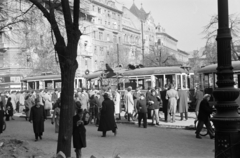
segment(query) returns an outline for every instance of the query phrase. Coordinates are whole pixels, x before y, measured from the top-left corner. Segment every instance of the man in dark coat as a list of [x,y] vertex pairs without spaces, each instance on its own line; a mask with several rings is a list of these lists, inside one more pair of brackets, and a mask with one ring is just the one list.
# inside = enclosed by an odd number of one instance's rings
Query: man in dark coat
[[117,126],[115,122],[114,113],[115,109],[114,108],[114,102],[108,97],[110,97],[108,93],[105,93],[103,97],[104,97],[104,101],[102,103],[102,108],[101,113],[99,126],[98,131],[102,131],[102,137],[106,137],[106,132],[108,131],[112,131],[114,134],[115,136],[117,133]]
[[178,104],[178,108],[179,108],[178,110],[180,114],[181,118],[181,122],[183,119],[183,113],[185,114],[185,118],[187,121],[188,117],[188,91],[186,90],[179,89],[178,92],[179,97]]
[[161,95],[163,107],[164,116],[165,120],[165,122],[168,122],[170,117],[169,113],[168,100],[166,99],[166,95],[168,88],[169,88],[167,84],[166,84],[163,91],[161,91]]
[[46,117],[45,113],[44,108],[41,104],[39,99],[36,99],[35,104],[36,105],[32,107],[31,110],[29,121],[32,122],[33,122],[33,128],[35,135],[35,141],[38,141],[38,136],[41,140],[42,139],[42,135],[44,131],[44,122],[46,118]]
[[88,122],[84,120],[83,115],[83,110],[81,109],[77,109],[77,113],[73,118],[73,146],[75,149],[76,154],[76,158],[81,158],[81,149],[86,147],[86,130],[84,125],[88,124],[86,123]]
[[210,107],[209,102],[211,96],[209,94],[205,94],[202,101],[201,101],[199,110],[198,119],[198,123],[196,131],[196,138],[201,139],[201,136],[199,134],[203,127],[203,125],[204,123],[208,131],[208,135],[209,134],[211,139],[215,138],[214,137],[213,131],[212,130],[210,122],[210,115],[213,111],[212,107]]

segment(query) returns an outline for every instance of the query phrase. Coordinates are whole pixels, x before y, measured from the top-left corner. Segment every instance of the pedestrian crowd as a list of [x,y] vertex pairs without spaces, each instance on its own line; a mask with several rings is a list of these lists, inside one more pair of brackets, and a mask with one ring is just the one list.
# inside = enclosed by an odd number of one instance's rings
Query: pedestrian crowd
[[[121,113],[124,108],[125,114],[125,118],[129,121],[133,121],[138,117],[138,126],[141,127],[141,123],[143,120],[143,127],[147,129],[147,119],[151,117],[152,125],[159,125],[160,117],[160,113],[164,112],[164,121],[173,123],[177,120],[175,118],[176,112],[179,112],[183,122],[185,114],[185,120],[188,120],[188,115],[189,91],[184,89],[178,88],[176,91],[174,84],[167,84],[162,91],[159,87],[149,88],[145,94],[139,86],[134,92],[130,86],[129,86],[126,91],[121,93],[119,90],[114,90],[110,87],[104,90],[100,90],[81,88],[75,90],[73,98],[74,99],[74,103],[73,107],[75,116],[73,118],[73,144],[77,157],[81,157],[81,149],[86,147],[86,130],[84,126],[90,123],[98,127],[98,131],[102,132],[102,137],[106,137],[107,131],[112,131],[115,136],[117,133],[117,128],[116,121],[121,119]],[[35,141],[41,140],[44,132],[44,122],[48,116],[52,116],[51,123],[55,125],[55,133],[59,133],[59,126],[61,107],[61,93],[56,89],[54,90],[43,90],[21,91],[17,91],[5,92],[0,94],[0,133],[2,133],[1,128],[4,116],[6,121],[14,120],[13,116],[14,112],[23,113],[23,111],[26,115],[25,119],[33,123],[33,129],[35,136]],[[211,138],[215,137],[210,130],[210,115],[213,110],[208,107],[209,95],[204,95],[197,86],[194,93],[194,97],[196,104],[196,114],[198,121],[196,133],[196,138],[201,138],[199,134],[204,124],[208,128]]]

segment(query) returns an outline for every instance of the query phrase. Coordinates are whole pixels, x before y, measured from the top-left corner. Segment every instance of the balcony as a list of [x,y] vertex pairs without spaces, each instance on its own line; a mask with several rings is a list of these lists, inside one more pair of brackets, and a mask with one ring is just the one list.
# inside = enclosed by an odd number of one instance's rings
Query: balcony
[[100,30],[105,30],[105,27],[101,24],[96,24],[95,26]]
[[94,11],[88,11],[87,14],[91,16],[96,17],[98,13]]

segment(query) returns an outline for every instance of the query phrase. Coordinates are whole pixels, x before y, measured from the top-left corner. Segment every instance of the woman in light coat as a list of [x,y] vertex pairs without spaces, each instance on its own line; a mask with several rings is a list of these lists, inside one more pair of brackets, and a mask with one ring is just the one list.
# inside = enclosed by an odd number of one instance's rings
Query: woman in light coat
[[50,93],[49,91],[44,94],[46,95],[43,95],[43,99],[45,103],[44,105],[44,109],[45,111],[46,117],[49,116],[50,116],[50,110],[52,109],[52,105]]
[[115,93],[115,97],[114,101],[115,105],[115,115],[118,115],[118,119],[121,119],[120,114],[120,95],[116,89]]
[[130,121],[130,117],[131,117],[133,121],[133,117],[132,114],[134,110],[134,105],[133,96],[131,92],[132,88],[133,87],[128,87],[127,91],[128,91],[125,98],[126,100],[126,111],[128,114],[128,121]]

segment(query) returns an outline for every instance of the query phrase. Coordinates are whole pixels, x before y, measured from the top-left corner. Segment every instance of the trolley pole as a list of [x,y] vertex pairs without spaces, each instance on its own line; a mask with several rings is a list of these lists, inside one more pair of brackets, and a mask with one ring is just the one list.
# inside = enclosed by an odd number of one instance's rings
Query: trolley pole
[[233,69],[231,61],[231,39],[232,39],[229,27],[228,1],[229,0],[218,0],[218,29],[217,36],[216,41],[217,39],[217,54],[218,60],[217,75],[218,79],[217,83],[218,87],[217,89],[213,91],[213,95],[217,102],[216,106],[217,112],[211,120],[213,121],[215,128],[215,158],[240,158],[240,151],[239,153],[240,146],[240,116],[238,113],[238,105],[235,101],[239,95],[239,90],[234,88],[233,73]]
[[120,65],[119,52],[119,44],[117,44],[117,59],[118,67]]

